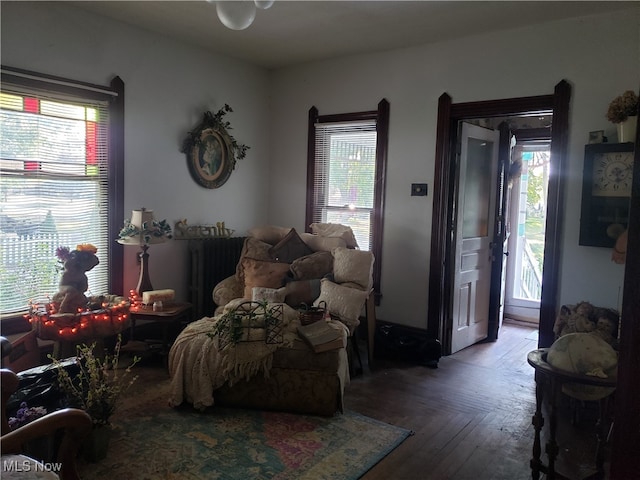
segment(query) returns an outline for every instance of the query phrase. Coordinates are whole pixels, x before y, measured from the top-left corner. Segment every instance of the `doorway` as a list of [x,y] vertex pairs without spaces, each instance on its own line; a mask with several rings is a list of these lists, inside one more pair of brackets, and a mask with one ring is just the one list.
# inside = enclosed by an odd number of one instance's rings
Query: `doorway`
[[[453,321],[453,305],[455,265],[455,247],[454,222],[457,217],[458,204],[456,195],[459,167],[457,163],[458,123],[463,120],[507,116],[553,115],[553,127],[551,131],[550,152],[551,172],[549,178],[542,278],[543,285],[540,302],[539,347],[549,347],[553,341],[553,325],[556,313],[560,253],[559,249],[563,214],[561,207],[563,203],[567,141],[568,137],[568,114],[571,89],[568,83],[564,80],[557,84],[552,95],[455,104],[447,93],[443,94],[439,101],[434,188],[434,211],[432,228],[427,331],[430,336],[440,339],[445,354],[451,354]],[[499,324],[499,308],[494,308],[490,314],[487,340],[497,340]],[[492,280],[492,290],[500,289],[500,281]]]
[[541,123],[550,125],[542,127],[546,132],[539,129],[529,130],[522,129],[514,130],[512,157],[512,164],[508,193],[508,208],[506,212],[508,236],[506,243],[506,265],[504,283],[504,317],[533,324],[537,326],[539,322],[542,287],[542,272],[544,261],[544,255],[548,184],[550,169],[550,131],[551,117],[540,117]]

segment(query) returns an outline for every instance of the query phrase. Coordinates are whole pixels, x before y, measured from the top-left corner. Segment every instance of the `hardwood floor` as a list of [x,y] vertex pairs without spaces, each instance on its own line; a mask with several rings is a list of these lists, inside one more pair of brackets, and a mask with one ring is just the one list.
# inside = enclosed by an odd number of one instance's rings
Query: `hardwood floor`
[[[537,347],[537,331],[523,326],[504,324],[497,342],[478,344],[440,360],[438,369],[377,360],[374,370],[365,369],[365,374],[353,379],[346,392],[346,408],[392,424],[412,429],[415,433],[364,476],[362,480],[411,479],[442,480],[446,479],[513,480],[532,478],[529,466],[534,433],[531,421],[535,408],[535,392],[534,371],[526,362],[527,353]],[[595,447],[591,427],[571,432],[569,438],[580,437],[577,446],[562,450],[567,457],[575,456],[571,471],[581,476],[589,467]]]
[[[534,370],[526,361],[527,353],[537,347],[537,331],[524,325],[504,324],[497,342],[475,345],[453,355],[441,358],[437,369],[387,360],[378,360],[372,372],[366,364],[366,347],[361,344],[361,357],[365,363],[364,374],[353,378],[345,393],[345,408],[385,422],[410,429],[415,433],[363,476],[361,480],[523,480],[531,478],[529,463],[531,456],[534,432],[531,421],[535,408]],[[572,479],[582,478],[590,473],[595,451],[595,412],[588,404],[581,409],[581,422],[577,425],[568,425],[569,410],[559,418],[558,437],[561,449],[559,470]],[[134,401],[136,389],[168,382],[166,369],[144,364],[136,368],[140,376],[129,401]]]

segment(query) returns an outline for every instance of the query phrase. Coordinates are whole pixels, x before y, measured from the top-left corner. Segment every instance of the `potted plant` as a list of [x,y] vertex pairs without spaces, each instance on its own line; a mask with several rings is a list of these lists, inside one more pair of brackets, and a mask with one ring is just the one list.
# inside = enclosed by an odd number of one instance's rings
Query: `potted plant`
[[[73,376],[64,368],[57,368],[57,377],[59,388],[66,396],[70,407],[80,408],[84,410],[91,416],[93,423],[92,432],[82,449],[85,459],[92,462],[97,462],[106,456],[110,433],[110,420],[117,407],[120,396],[128,390],[138,378],[132,375],[132,367],[141,359],[135,356],[130,364],[125,368],[119,368],[119,359],[121,343],[121,335],[119,335],[112,354],[99,352],[95,342],[90,345],[83,344],[77,346],[77,362],[79,366],[79,373]],[[54,364],[61,365],[58,360],[49,356]]]
[[634,141],[637,127],[638,104],[639,102],[638,96],[631,90],[627,90],[621,95],[612,100],[610,104],[606,115],[609,121],[617,125],[618,131],[618,140],[620,143],[625,142]]

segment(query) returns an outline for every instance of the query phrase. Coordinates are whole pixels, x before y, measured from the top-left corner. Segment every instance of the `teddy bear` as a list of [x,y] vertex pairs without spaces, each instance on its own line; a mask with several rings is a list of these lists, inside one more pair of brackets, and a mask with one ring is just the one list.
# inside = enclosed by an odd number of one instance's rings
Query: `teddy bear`
[[560,314],[557,319],[554,326],[554,332],[558,338],[570,333],[587,333],[593,331],[596,327],[595,323],[591,319],[593,307],[589,302],[580,302],[573,307],[567,306],[562,306]]
[[88,280],[85,272],[89,271],[100,263],[96,253],[97,249],[93,249],[80,249],[70,252],[64,262],[64,270],[59,285],[59,291],[53,296],[52,301],[59,304],[58,313],[76,313],[80,309],[84,309],[87,303],[87,299],[84,294],[88,288]]
[[563,305],[554,325],[554,332],[557,339],[565,335],[572,333],[589,333],[599,337],[611,345],[616,346],[617,340],[618,318],[617,312],[607,308],[596,307],[589,303],[584,301],[572,306]]

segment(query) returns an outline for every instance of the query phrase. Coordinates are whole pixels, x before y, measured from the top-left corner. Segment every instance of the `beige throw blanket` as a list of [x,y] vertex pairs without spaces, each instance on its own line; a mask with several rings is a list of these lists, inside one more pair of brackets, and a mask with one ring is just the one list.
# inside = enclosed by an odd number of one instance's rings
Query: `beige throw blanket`
[[[299,324],[298,313],[287,305],[283,303],[283,344],[267,344],[263,341],[242,341],[238,343],[229,343],[223,349],[219,348],[218,336],[210,337],[216,323],[224,313],[213,318],[207,317],[189,324],[177,338],[169,353],[169,368],[171,379],[169,404],[174,407],[185,401],[193,404],[194,408],[203,409],[214,404],[213,392],[226,383],[232,385],[242,379],[248,379],[261,372],[268,378],[272,364],[273,354],[280,346],[290,346],[296,337],[296,329]],[[246,331],[242,340],[264,339],[264,326],[254,322],[254,327]],[[225,306],[225,312],[238,305]]]

